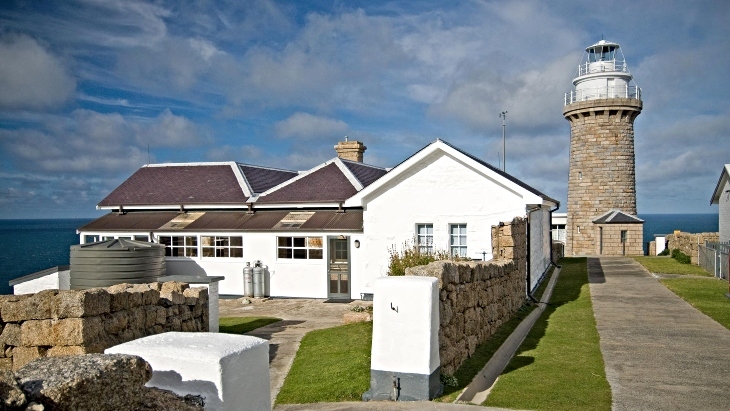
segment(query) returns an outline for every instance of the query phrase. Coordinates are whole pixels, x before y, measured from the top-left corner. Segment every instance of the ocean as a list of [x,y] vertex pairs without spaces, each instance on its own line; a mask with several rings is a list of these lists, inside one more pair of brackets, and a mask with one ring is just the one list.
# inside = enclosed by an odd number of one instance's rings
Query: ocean
[[[88,223],[91,219],[41,219],[36,220],[0,220],[0,294],[12,294],[12,288],[7,284],[10,280],[55,266],[69,264],[70,246],[79,243],[79,238],[75,231],[79,227]],[[655,234],[668,234],[676,230],[688,232],[718,232],[718,214],[640,214],[639,217],[645,220],[644,231],[644,248],[646,253],[647,243],[653,239]]]

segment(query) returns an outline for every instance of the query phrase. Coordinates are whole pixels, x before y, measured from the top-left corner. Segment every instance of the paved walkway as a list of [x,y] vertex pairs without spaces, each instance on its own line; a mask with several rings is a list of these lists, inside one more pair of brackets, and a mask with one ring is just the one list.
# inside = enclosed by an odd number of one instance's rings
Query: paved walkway
[[614,410],[725,410],[730,408],[730,331],[695,309],[671,292],[632,258],[589,258],[589,279],[594,312],[600,337],[607,378],[612,388]]

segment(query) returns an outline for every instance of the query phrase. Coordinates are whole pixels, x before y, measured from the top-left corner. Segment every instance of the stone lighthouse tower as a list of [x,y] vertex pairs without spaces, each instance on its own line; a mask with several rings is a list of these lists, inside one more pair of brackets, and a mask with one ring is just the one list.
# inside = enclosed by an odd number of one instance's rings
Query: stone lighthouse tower
[[634,121],[642,109],[641,90],[634,84],[619,44],[603,40],[586,48],[586,52],[573,81],[574,89],[565,95],[564,116],[571,124],[570,157],[565,255],[599,254],[604,255],[643,255],[643,221],[637,217],[636,201],[634,138]]

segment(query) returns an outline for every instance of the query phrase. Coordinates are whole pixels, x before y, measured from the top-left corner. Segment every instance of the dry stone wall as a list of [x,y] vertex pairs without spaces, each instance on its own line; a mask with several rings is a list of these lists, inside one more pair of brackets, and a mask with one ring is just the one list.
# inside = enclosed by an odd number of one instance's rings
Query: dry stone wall
[[424,266],[414,267],[406,269],[406,275],[438,277],[440,294],[439,305],[440,324],[439,331],[439,348],[442,373],[452,375],[464,361],[472,355],[478,346],[489,339],[502,324],[509,320],[526,301],[526,219],[518,218],[511,222],[493,228],[493,255],[504,257],[486,262],[465,262],[437,261]]
[[84,290],[46,290],[33,294],[0,296],[0,368],[16,370],[32,360],[40,357],[103,352],[106,348],[142,337],[169,331],[208,331],[209,316],[207,287],[191,288],[187,283],[168,282],[144,284],[121,284],[109,287]]
[[666,236],[666,247],[670,250],[678,249],[687,255],[691,257],[692,264],[697,265],[699,261],[699,246],[700,244],[704,245],[706,241],[713,242],[719,242],[719,233],[691,233],[676,231],[674,233]]

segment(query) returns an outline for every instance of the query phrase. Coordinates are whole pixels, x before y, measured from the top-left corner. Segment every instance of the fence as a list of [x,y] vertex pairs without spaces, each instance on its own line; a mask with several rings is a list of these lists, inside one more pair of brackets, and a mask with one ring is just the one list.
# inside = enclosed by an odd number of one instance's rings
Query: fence
[[707,242],[703,245],[699,244],[698,249],[698,264],[703,268],[718,278],[724,279],[728,279],[729,270],[730,242]]

